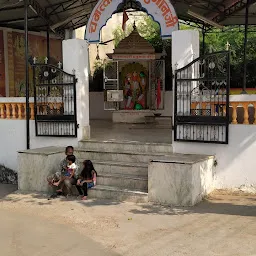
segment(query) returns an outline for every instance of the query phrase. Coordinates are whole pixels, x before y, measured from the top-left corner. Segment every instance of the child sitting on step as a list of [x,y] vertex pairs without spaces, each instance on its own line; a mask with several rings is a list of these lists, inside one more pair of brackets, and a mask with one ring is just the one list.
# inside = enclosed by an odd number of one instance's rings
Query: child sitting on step
[[75,163],[76,159],[74,155],[68,155],[66,159],[67,159],[67,167],[65,168],[66,170],[63,174],[58,182],[54,183],[55,186],[58,186],[62,187],[56,192],[62,192],[65,180],[74,178],[76,170],[77,167]]
[[85,160],[83,163],[83,169],[81,173],[78,178],[76,187],[80,195],[81,197],[82,195],[82,200],[86,200],[87,198],[87,194],[88,188],[91,188],[95,186],[96,184],[96,182],[97,172],[96,172],[92,163],[90,160]]

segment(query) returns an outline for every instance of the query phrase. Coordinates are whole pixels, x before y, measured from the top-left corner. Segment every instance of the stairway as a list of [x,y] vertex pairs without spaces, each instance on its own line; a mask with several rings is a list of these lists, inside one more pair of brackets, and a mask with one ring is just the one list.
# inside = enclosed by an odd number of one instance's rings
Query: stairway
[[80,162],[82,162],[87,159],[92,161],[98,174],[97,182],[97,186],[89,190],[89,198],[111,199],[117,201],[147,202],[148,182],[148,161],[155,159],[162,160],[168,158],[172,153],[172,144],[154,143],[145,143],[125,141],[106,141],[88,140],[79,142],[79,147],[76,151],[76,155]]

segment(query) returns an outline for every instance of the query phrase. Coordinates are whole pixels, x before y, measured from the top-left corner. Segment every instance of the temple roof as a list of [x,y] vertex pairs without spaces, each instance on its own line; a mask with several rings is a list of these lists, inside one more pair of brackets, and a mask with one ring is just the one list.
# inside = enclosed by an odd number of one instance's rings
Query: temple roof
[[128,36],[119,42],[118,46],[114,49],[114,54],[154,54],[155,52],[155,50],[153,46],[144,38],[139,34],[135,26],[134,25],[134,29],[129,36]]

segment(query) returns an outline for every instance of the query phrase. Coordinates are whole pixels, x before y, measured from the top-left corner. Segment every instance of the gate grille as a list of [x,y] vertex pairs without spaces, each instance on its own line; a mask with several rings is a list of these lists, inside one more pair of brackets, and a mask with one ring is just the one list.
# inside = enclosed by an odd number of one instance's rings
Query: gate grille
[[107,91],[110,90],[117,90],[119,89],[119,85],[118,68],[118,61],[109,60],[104,62],[104,70],[103,74],[104,84],[104,110],[118,110],[119,106],[119,102],[108,102],[107,99]]
[[33,64],[33,73],[35,118],[36,136],[70,137],[77,137],[77,129],[76,106],[76,80],[75,75],[66,73],[62,69],[50,64]]
[[229,109],[229,87],[230,73],[229,52],[216,52],[196,59],[186,66],[175,71],[175,98],[174,121],[174,141],[184,141],[213,143],[228,144]]

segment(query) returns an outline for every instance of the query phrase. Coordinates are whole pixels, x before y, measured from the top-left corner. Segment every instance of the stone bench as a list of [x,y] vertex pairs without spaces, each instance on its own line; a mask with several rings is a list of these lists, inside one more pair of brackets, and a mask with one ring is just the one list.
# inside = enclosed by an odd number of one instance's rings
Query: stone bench
[[213,172],[214,156],[196,155],[174,154],[173,158],[168,161],[151,161],[148,170],[148,193],[149,201],[160,204],[175,206],[193,206],[199,202],[208,194],[213,191]]

